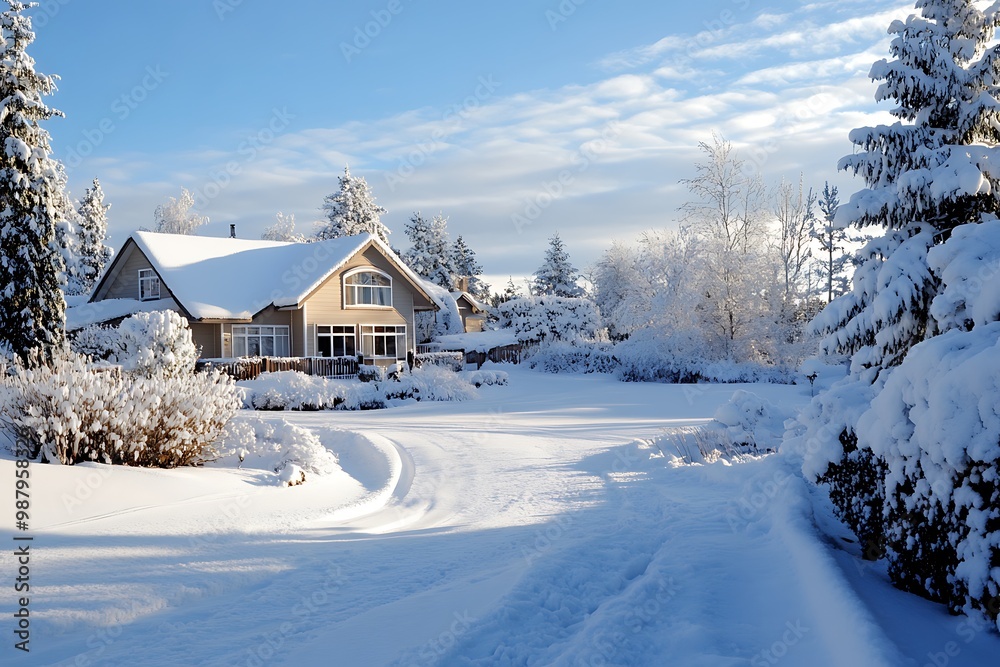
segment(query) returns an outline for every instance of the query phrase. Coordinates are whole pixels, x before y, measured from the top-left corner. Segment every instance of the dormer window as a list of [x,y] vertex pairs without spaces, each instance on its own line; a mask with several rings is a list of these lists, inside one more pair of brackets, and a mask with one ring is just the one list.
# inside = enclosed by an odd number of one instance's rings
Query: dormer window
[[391,278],[387,275],[374,269],[362,269],[349,274],[344,279],[344,298],[345,306],[361,306],[392,307],[392,286]]
[[138,271],[139,285],[139,300],[142,301],[160,299],[160,280],[154,270],[150,269],[141,269]]

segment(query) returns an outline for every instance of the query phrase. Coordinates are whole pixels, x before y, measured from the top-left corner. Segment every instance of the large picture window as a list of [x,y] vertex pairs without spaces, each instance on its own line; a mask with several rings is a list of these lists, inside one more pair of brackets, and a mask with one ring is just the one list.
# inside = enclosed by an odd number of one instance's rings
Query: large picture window
[[150,269],[141,269],[138,271],[139,289],[139,300],[142,301],[160,299],[160,280],[154,270]]
[[363,352],[366,357],[404,359],[406,352],[406,327],[391,325],[365,325],[361,326]]
[[355,325],[342,326],[338,325],[318,325],[317,330],[317,355],[321,357],[353,357],[357,355]]
[[290,356],[290,343],[289,326],[249,326],[234,325],[232,335],[234,357],[257,356],[270,356],[285,357]]
[[392,295],[391,278],[383,273],[372,270],[362,270],[346,275],[344,281],[345,306],[377,306],[392,307]]

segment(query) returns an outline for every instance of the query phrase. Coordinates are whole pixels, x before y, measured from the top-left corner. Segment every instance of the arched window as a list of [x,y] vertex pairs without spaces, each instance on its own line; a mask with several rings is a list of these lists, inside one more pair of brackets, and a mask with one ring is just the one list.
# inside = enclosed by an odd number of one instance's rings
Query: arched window
[[344,277],[344,302],[346,306],[369,306],[392,307],[392,282],[389,276],[375,269],[361,269],[348,274]]

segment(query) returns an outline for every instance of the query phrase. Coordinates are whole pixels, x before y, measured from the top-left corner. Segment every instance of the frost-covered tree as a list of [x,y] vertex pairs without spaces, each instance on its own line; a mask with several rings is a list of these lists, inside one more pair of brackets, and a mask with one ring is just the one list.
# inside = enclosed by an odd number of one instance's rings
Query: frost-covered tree
[[558,233],[549,238],[549,245],[546,251],[543,264],[533,275],[532,291],[535,296],[580,297],[584,291],[576,284],[579,277],[578,272],[570,262],[569,255]]
[[44,103],[42,98],[55,90],[54,78],[35,72],[34,61],[25,51],[34,39],[30,18],[22,14],[31,5],[15,0],[7,0],[8,7],[0,15],[0,159],[0,347],[26,360],[31,349],[39,347],[49,351],[63,343],[65,327],[65,302],[60,286],[65,261],[56,246],[56,228],[59,221],[64,193],[61,165],[50,157],[49,135],[39,123],[61,114]]
[[919,14],[890,24],[892,60],[875,62],[870,76],[880,82],[876,99],[893,101],[897,124],[857,129],[850,136],[858,151],[842,160],[840,166],[862,177],[867,185],[839,208],[834,223],[884,232],[862,249],[851,291],[832,302],[816,320],[826,352],[851,356],[851,376],[818,396],[803,413],[804,435],[788,443],[805,453],[805,471],[826,482],[837,511],[860,538],[867,558],[887,557],[890,576],[899,587],[948,604],[954,610],[983,612],[996,622],[1000,609],[1000,432],[993,408],[1000,400],[996,379],[1000,362],[1000,305],[994,277],[1000,262],[1000,168],[1000,93],[995,74],[1000,68],[1000,50],[993,46],[1000,5],[981,10],[973,0],[922,0]]
[[812,255],[810,246],[811,234],[815,218],[814,207],[816,203],[816,198],[811,189],[806,193],[801,174],[797,187],[791,183],[783,180],[774,193],[774,214],[777,225],[776,249],[781,262],[783,295],[783,300],[786,310],[795,302],[807,296],[803,291],[803,281],[805,269]]
[[96,177],[91,188],[87,189],[76,211],[75,258],[75,289],[66,290],[68,294],[88,294],[113,256],[113,250],[104,243],[108,239],[107,226],[107,214],[111,204],[104,204],[104,193]]
[[464,278],[467,282],[467,291],[477,299],[481,301],[487,301],[489,294],[488,287],[482,279],[483,269],[477,259],[476,254],[464,240],[463,236],[459,235],[456,239],[451,249],[451,254],[452,269],[455,275],[460,280]]
[[826,182],[821,197],[818,202],[818,207],[822,215],[814,217],[814,224],[811,234],[814,240],[818,243],[820,252],[817,264],[819,276],[825,285],[827,304],[835,298],[842,295],[849,289],[850,281],[846,273],[851,264],[851,255],[848,251],[847,243],[849,239],[847,229],[839,226],[834,221],[840,202],[838,188]]
[[195,204],[193,196],[186,188],[182,188],[180,197],[176,198],[170,197],[166,203],[157,206],[154,212],[154,219],[155,225],[153,231],[161,233],[188,235],[194,235],[198,228],[209,222],[209,217],[199,215],[192,210]]
[[345,167],[344,176],[338,177],[339,183],[338,191],[327,196],[322,207],[326,221],[318,224],[315,236],[318,240],[323,240],[366,233],[370,233],[388,244],[389,229],[381,223],[380,218],[387,210],[377,204],[365,178],[351,175],[349,167]]
[[447,218],[440,214],[428,221],[419,211],[414,213],[405,228],[405,232],[411,243],[411,248],[403,254],[403,259],[417,274],[444,289],[451,289],[454,281],[451,251],[447,229]]
[[295,218],[294,214],[284,214],[279,211],[276,215],[276,222],[265,229],[261,236],[262,240],[285,242],[305,242],[306,238],[302,235],[295,232]]

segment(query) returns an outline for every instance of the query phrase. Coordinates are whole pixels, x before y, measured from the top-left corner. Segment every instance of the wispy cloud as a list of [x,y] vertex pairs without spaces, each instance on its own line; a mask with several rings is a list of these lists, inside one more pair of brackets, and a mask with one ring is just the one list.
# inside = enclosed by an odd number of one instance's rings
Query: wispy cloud
[[[867,71],[874,60],[887,55],[885,29],[891,19],[912,12],[909,3],[873,2],[817,2],[783,14],[732,11],[732,20],[718,29],[692,35],[671,35],[651,44],[607,56],[597,64],[604,74],[592,83],[545,90],[483,93],[476,102],[424,109],[327,128],[291,128],[257,153],[202,208],[218,226],[208,231],[223,234],[234,221],[242,236],[256,237],[278,210],[296,214],[301,228],[317,219],[322,198],[336,187],[336,177],[346,163],[367,177],[381,203],[391,211],[384,220],[396,231],[392,242],[404,248],[403,225],[413,210],[448,213],[453,234],[463,233],[479,254],[489,274],[500,277],[529,274],[541,260],[544,239],[559,229],[580,266],[592,262],[612,238],[631,238],[643,230],[673,224],[686,194],[677,182],[690,174],[699,143],[717,130],[736,143],[752,163],[775,180],[803,171],[808,182],[818,186],[828,179],[851,187],[846,176],[835,173],[837,159],[852,148],[845,138],[851,127],[885,120],[885,111],[876,110]],[[126,155],[101,164],[99,172],[114,206],[111,219],[119,241],[133,228],[149,223],[154,205],[183,187],[203,188],[235,155],[225,149],[158,156]],[[534,203],[540,214],[518,228],[512,220]],[[168,175],[145,181],[153,166],[168,166]],[[484,90],[480,82],[469,81],[470,97]]]

